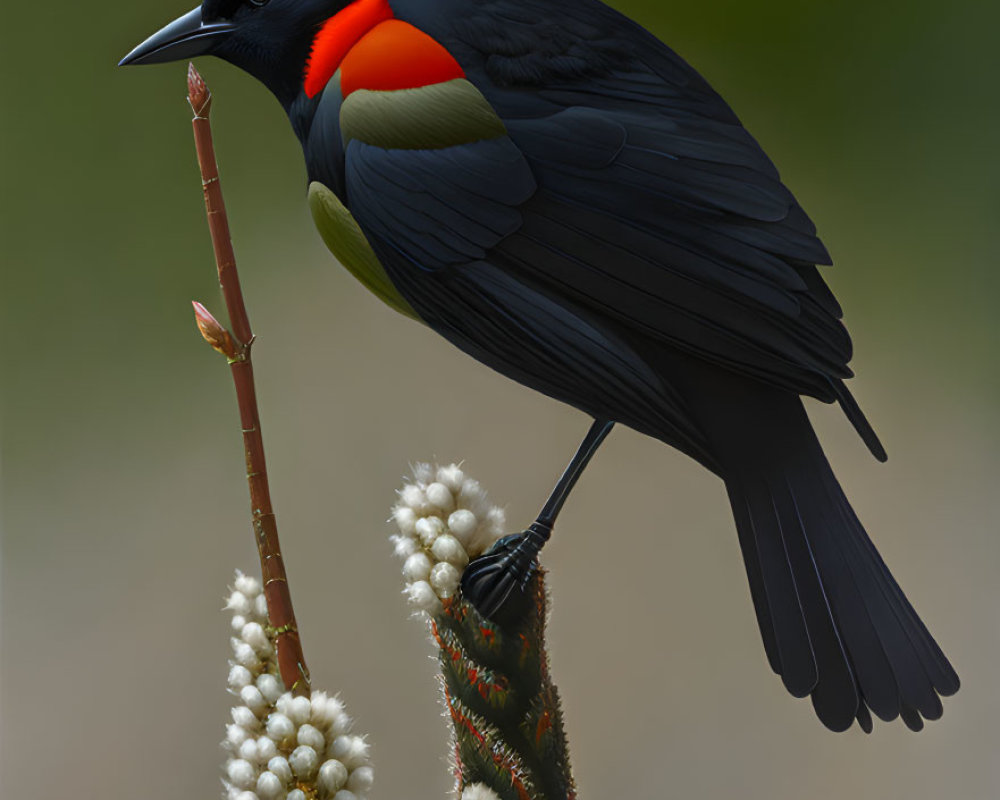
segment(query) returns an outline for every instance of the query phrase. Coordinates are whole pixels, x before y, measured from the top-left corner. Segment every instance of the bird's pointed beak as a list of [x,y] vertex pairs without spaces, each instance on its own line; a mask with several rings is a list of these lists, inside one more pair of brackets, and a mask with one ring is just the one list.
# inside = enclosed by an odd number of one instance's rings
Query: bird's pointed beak
[[134,64],[145,64],[160,63],[190,58],[211,53],[222,39],[223,39],[235,28],[231,23],[223,21],[205,24],[200,6],[170,23],[136,47],[119,62],[119,66]]

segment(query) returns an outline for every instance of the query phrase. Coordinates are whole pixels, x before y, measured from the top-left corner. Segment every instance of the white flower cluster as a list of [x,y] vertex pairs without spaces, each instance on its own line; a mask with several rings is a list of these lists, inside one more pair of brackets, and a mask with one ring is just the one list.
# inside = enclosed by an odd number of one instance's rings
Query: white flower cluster
[[232,723],[227,726],[224,746],[228,754],[223,782],[226,800],[359,800],[367,796],[374,780],[368,745],[362,737],[349,734],[352,722],[339,699],[320,691],[311,692],[311,697],[297,696],[285,691],[277,670],[274,641],[267,633],[267,604],[259,581],[237,571],[233,590],[225,607],[233,612],[232,626],[236,634],[231,640],[233,652],[227,685],[240,701],[232,710]]
[[392,537],[397,555],[404,560],[403,573],[406,583],[405,593],[412,606],[433,615],[441,610],[441,600],[453,595],[458,588],[462,572],[470,560],[482,554],[494,541],[505,533],[504,510],[490,504],[478,481],[467,477],[459,465],[437,466],[420,463],[413,468],[413,480],[399,491],[399,500],[393,511],[393,519],[400,533]]

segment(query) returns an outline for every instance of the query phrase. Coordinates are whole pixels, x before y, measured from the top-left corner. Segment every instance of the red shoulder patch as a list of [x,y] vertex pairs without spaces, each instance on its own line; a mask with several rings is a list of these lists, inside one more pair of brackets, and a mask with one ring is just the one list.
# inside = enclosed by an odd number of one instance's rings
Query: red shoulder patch
[[313,41],[304,76],[304,90],[309,99],[321,92],[352,47],[369,31],[380,23],[393,18],[393,13],[387,0],[355,0],[323,24]]
[[340,64],[342,94],[344,98],[357,89],[394,90],[420,87],[464,77],[464,70],[447,50],[430,36],[412,25],[397,19],[389,19],[378,24],[362,36],[349,50]]

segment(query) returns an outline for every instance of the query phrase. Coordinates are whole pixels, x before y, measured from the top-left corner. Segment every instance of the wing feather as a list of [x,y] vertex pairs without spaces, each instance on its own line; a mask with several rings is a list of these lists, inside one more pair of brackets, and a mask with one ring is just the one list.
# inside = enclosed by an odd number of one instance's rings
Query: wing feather
[[[370,239],[384,243],[379,256],[399,262],[399,270],[463,270],[473,263],[488,262],[526,287],[531,286],[652,344],[663,343],[776,386],[841,404],[874,453],[882,455],[880,444],[841,381],[850,376],[851,341],[839,319],[842,311],[814,265],[830,261],[811,221],[781,181],[773,164],[720,97],[672,51],[610,10],[585,1],[562,34],[539,22],[530,5],[490,1],[478,34],[475,14],[431,33],[453,49],[468,77],[501,117],[508,135],[432,149],[386,149],[351,140],[345,151],[346,191],[350,208]],[[515,36],[496,30],[496,20],[508,12],[517,20]],[[442,317],[448,312],[428,295],[420,315]]]

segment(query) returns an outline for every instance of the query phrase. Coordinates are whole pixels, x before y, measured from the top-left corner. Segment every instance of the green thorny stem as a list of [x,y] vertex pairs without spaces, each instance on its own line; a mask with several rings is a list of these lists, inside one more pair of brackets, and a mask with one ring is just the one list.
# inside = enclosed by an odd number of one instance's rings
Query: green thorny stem
[[310,681],[302,650],[278,538],[276,519],[271,502],[250,351],[254,340],[240,286],[214,149],[210,120],[212,96],[193,64],[188,67],[188,99],[194,114],[192,122],[203,187],[207,218],[213,244],[219,280],[233,329],[231,334],[199,303],[194,303],[197,324],[204,338],[218,351],[227,357],[236,389],[244,447],[252,515],[252,524],[259,555],[270,624],[275,637],[280,677],[286,688],[296,694],[309,695]]
[[443,601],[443,610],[431,619],[432,632],[438,645],[447,707],[454,726],[456,773],[460,789],[474,783],[484,783],[503,800],[574,800],[575,791],[571,774],[558,694],[549,674],[545,644],[546,595],[542,570],[532,578],[535,603],[520,625],[506,629],[486,620],[459,595]]

